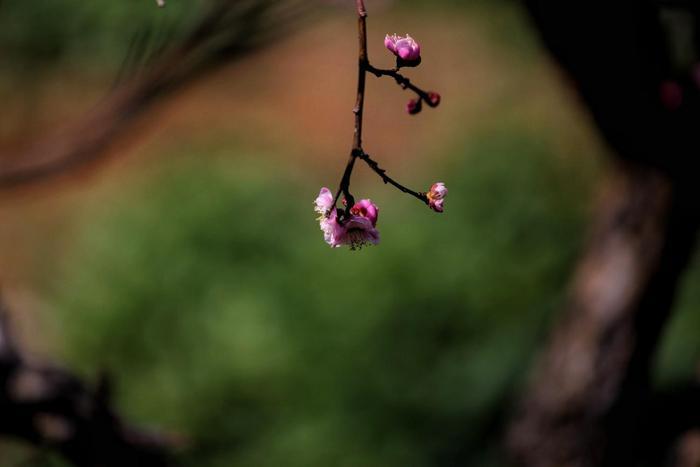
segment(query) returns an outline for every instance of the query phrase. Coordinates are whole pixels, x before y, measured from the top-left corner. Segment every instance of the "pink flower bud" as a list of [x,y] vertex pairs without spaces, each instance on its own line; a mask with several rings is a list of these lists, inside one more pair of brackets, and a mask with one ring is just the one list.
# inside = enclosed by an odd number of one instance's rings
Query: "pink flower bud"
[[441,96],[439,93],[433,92],[429,92],[428,97],[429,95],[429,102],[432,107],[438,107],[441,101]]
[[444,199],[448,194],[448,190],[443,182],[439,182],[432,185],[429,191],[426,195],[428,199],[429,203],[429,207],[433,210],[440,213],[444,211],[443,205]]
[[351,208],[350,213],[355,216],[365,217],[370,220],[373,226],[376,226],[377,221],[378,217],[378,209],[376,205],[372,203],[370,199],[364,199],[359,201]]
[[420,52],[420,45],[412,38],[408,34],[404,37],[395,34],[391,35],[386,35],[384,43],[386,48],[399,58],[405,62],[415,62],[419,61],[421,57]]
[[332,192],[328,188],[324,187],[320,190],[320,192],[314,203],[315,205],[315,211],[321,215],[325,215],[329,212],[332,207],[334,198]]
[[422,100],[420,99],[410,99],[406,106],[406,112],[411,115],[415,115],[421,112],[422,108]]

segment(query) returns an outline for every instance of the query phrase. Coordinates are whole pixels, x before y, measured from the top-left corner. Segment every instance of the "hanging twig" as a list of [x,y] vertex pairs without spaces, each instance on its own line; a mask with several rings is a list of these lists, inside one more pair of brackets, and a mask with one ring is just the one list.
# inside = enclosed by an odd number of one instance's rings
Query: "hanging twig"
[[398,67],[392,70],[388,70],[376,68],[370,64],[367,46],[367,12],[363,0],[356,0],[356,8],[358,19],[358,39],[359,43],[358,64],[358,79],[356,101],[353,111],[355,116],[354,125],[353,142],[351,152],[333,201],[335,207],[342,194],[345,199],[345,215],[347,216],[354,203],[354,198],[350,191],[350,182],[356,159],[359,158],[363,160],[381,177],[384,182],[392,185],[401,191],[411,195],[428,205],[428,197],[424,194],[410,189],[400,184],[388,176],[384,169],[379,168],[378,163],[371,159],[369,155],[364,152],[362,144],[363,120],[365,97],[366,81],[367,73],[371,73],[377,77],[387,76],[392,78],[404,89],[409,89],[416,93],[420,100],[425,101],[430,107],[438,107],[440,99],[438,94],[425,91],[415,85],[407,78],[399,73]]

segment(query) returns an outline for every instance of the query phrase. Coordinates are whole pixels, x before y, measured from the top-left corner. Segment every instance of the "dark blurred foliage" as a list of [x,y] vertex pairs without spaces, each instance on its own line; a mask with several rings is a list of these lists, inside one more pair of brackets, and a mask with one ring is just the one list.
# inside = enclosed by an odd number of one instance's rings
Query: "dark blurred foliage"
[[688,379],[699,372],[698,361],[700,354],[700,341],[697,337],[700,326],[700,315],[696,312],[700,307],[700,263],[697,257],[692,267],[682,283],[682,292],[677,300],[676,310],[663,341],[657,364],[657,379],[659,383],[667,385]]
[[22,73],[26,74],[39,73],[45,68],[59,63],[82,67],[107,66],[111,68],[118,68],[130,47],[138,46],[137,41],[148,40],[145,45],[157,43],[160,35],[173,34],[186,25],[186,19],[196,15],[201,10],[202,2],[170,2],[167,8],[157,9],[154,2],[138,0],[123,0],[118,2],[70,0],[43,0],[39,2],[30,2],[22,0],[1,0],[0,9],[0,72]]

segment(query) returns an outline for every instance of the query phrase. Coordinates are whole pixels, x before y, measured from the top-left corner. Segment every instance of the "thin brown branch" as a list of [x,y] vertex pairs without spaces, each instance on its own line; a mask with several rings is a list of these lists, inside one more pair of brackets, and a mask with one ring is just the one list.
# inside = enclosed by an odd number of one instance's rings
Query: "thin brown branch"
[[366,81],[366,73],[369,66],[369,61],[367,47],[367,31],[366,22],[367,14],[362,0],[357,0],[359,53],[358,60],[358,79],[356,103],[353,111],[355,115],[355,122],[353,144],[353,149],[362,149],[362,137],[363,119],[365,95]]
[[350,186],[351,178],[358,152],[358,151],[353,150],[346,166],[337,192],[334,198],[333,206],[336,206],[341,194],[345,197],[346,203],[346,214],[354,203],[354,198],[350,191]]
[[429,201],[425,193],[416,192],[402,185],[387,175],[385,170],[379,167],[378,163],[372,159],[368,154],[362,152],[357,156],[361,159],[376,173],[380,176],[385,184],[390,184],[392,185],[404,193],[408,194],[415,197],[424,203],[429,205]]
[[354,203],[354,198],[350,192],[350,182],[356,159],[359,157],[367,163],[369,167],[381,177],[385,184],[391,184],[402,192],[412,195],[428,205],[428,200],[425,194],[414,191],[400,184],[388,176],[369,155],[364,152],[362,144],[363,118],[367,72],[371,73],[378,77],[387,76],[394,78],[403,89],[411,89],[431,107],[436,107],[437,103],[432,100],[429,94],[411,83],[409,79],[400,74],[397,70],[384,70],[373,67],[369,61],[367,45],[367,27],[366,23],[367,13],[363,0],[356,0],[356,7],[358,18],[358,36],[359,42],[358,65],[358,81],[355,108],[354,106],[353,111],[355,118],[352,150],[334,199],[334,207],[342,194],[346,200],[346,216]]
[[352,149],[338,189],[334,198],[334,205],[336,205],[341,195],[344,195],[347,202],[346,211],[347,213],[354,203],[354,199],[349,190],[351,177],[356,158],[362,151],[362,135],[366,80],[366,74],[369,63],[367,47],[367,28],[366,23],[367,13],[363,0],[356,0],[356,7],[358,18],[358,40],[359,44],[358,63],[358,78],[356,100],[353,112],[355,117]]
[[396,69],[378,69],[368,64],[367,71],[373,74],[377,77],[387,76],[393,78],[402,89],[410,89],[428,105],[433,108],[438,106],[439,102],[434,101],[431,97],[429,92],[425,91],[411,82],[410,80],[404,76]]

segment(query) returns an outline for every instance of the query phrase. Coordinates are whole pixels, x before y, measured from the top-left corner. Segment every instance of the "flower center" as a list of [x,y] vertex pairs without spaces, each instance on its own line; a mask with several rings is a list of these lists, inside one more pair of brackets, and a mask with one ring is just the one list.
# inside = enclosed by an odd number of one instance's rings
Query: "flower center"
[[367,210],[365,207],[361,206],[356,206],[351,209],[350,213],[356,216],[367,217]]

